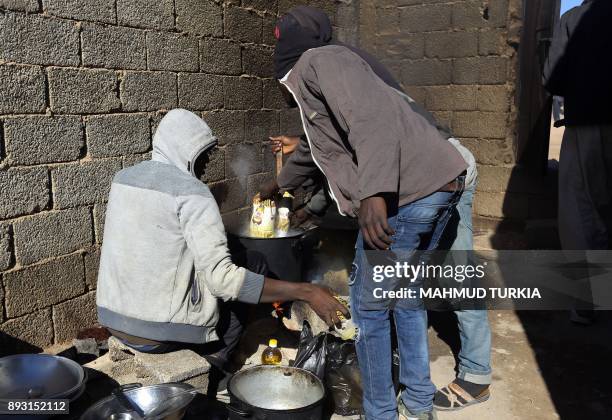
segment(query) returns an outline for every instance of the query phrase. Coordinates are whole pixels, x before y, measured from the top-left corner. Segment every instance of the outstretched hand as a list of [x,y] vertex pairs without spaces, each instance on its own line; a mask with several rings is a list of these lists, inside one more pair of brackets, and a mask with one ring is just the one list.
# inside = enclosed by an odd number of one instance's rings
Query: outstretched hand
[[287,155],[293,153],[298,146],[300,141],[300,137],[289,136],[281,135],[283,136],[272,137],[268,138],[271,140],[269,142],[271,146],[272,153],[275,154],[282,150],[283,155]]

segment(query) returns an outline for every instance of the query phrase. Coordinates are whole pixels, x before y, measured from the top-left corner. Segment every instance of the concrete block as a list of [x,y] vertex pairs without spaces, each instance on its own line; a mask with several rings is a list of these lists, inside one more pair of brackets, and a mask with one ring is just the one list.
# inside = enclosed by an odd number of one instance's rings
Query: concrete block
[[99,160],[77,165],[70,165],[57,168],[52,171],[53,193],[54,207],[60,209],[84,205],[90,205],[96,203],[106,202],[114,174],[121,169],[121,160],[117,159],[111,159],[109,160]]
[[92,248],[84,254],[85,280],[87,290],[91,291],[96,290],[97,284],[97,279],[99,267],[100,255],[100,248]]
[[507,47],[507,34],[504,30],[496,29],[490,29],[492,30],[481,31],[479,34],[479,55],[502,55]]
[[45,309],[17,318],[8,320],[0,326],[0,356],[4,356],[12,354],[17,351],[26,352],[33,352],[40,351],[44,348],[53,344],[53,339],[54,333],[51,318],[51,309]]
[[287,108],[287,104],[283,96],[281,91],[279,82],[275,79],[264,79],[263,82],[263,107],[269,109],[282,109]]
[[153,111],[161,109],[171,109],[176,107],[178,103],[177,92],[177,78],[176,74],[167,72],[126,72],[121,81],[120,95],[124,111]]
[[7,12],[0,16],[0,36],[3,41],[0,47],[0,59],[9,62],[18,62],[31,64],[79,66],[79,35],[77,26],[73,23],[53,18],[47,18],[35,15],[26,15],[19,13]]
[[509,128],[508,125],[508,116],[506,113],[492,112],[456,112],[453,116],[453,121],[452,125],[454,134],[460,137],[468,137],[498,139],[503,139],[507,136]]
[[71,255],[66,257],[56,259],[49,262],[10,272],[4,274],[4,285],[6,293],[6,313],[9,318],[17,317],[61,302],[78,296],[85,292],[84,271],[81,255]]
[[403,84],[408,85],[443,85],[451,83],[453,65],[452,60],[425,59],[421,60],[407,60],[401,64],[401,79]]
[[491,56],[489,57],[479,57],[459,58],[454,60],[453,72],[452,77],[452,82],[456,84],[502,84],[507,82],[508,78],[508,69],[509,59],[504,57],[497,57]]
[[147,152],[147,153],[132,155],[123,156],[123,168],[127,168],[128,167],[133,166],[144,161],[152,160],[151,159],[152,152]]
[[58,116],[52,117],[36,116],[31,117],[7,118],[4,122],[6,153],[10,163],[14,165],[28,165],[71,161],[78,159],[84,146],[84,142],[81,118],[77,116]]
[[149,0],[117,0],[117,17],[119,25],[165,30],[174,29],[174,4],[173,0],[159,0],[152,2]]
[[226,40],[210,38],[200,40],[200,70],[204,72],[227,75],[239,75],[242,73],[241,58],[241,48],[239,44]]
[[[1,286],[0,289],[0,308],[4,308],[5,307],[4,294],[3,288]],[[0,328],[1,330],[1,325],[5,320],[4,309],[1,311],[0,312]],[[2,280],[0,275],[0,277],[0,283]],[[0,356],[2,352],[0,350]],[[0,339],[0,344],[1,342],[1,337]]]
[[236,145],[230,145],[226,147],[226,167],[225,171],[228,178],[238,177],[241,178],[245,178],[248,176],[262,171],[262,151],[259,145],[255,144],[240,144]]
[[21,169],[14,168],[4,171],[0,171],[0,200],[0,219],[5,219],[24,215],[36,212],[46,208],[49,203],[49,190],[48,173],[46,169],[41,167]]
[[105,70],[50,68],[48,72],[51,109],[57,113],[104,113],[120,108],[120,101],[118,95],[117,77],[114,71]]
[[198,35],[205,35],[222,36],[223,29],[222,6],[213,0],[175,0],[176,14],[176,26],[178,30]]
[[246,8],[252,8],[270,13],[276,15],[278,8],[278,0],[242,0],[242,6]]
[[0,8],[4,8],[10,10],[15,10],[27,12],[38,12],[40,8],[38,0],[0,0]]
[[196,72],[199,70],[199,54],[198,39],[194,37],[159,32],[148,32],[146,39],[147,43],[148,61],[149,70],[160,70]]
[[432,114],[437,122],[443,126],[447,127],[450,130],[452,127],[452,116],[453,112],[451,111],[432,111]]
[[4,92],[0,97],[0,113],[4,114],[23,113],[44,113],[46,107],[45,78],[43,73],[40,67],[15,65],[0,65],[0,92]]
[[89,67],[98,67],[124,69],[146,69],[147,64],[146,49],[145,32],[137,29],[89,24],[83,24],[81,33],[83,65]]
[[262,93],[262,82],[260,79],[247,77],[226,77],[223,81],[225,104],[225,109],[244,109],[258,109],[262,107],[263,96]]
[[251,202],[253,198],[260,190],[263,185],[275,178],[272,172],[267,173],[250,175],[247,182],[247,193],[248,201]]
[[217,148],[210,153],[209,157],[209,161],[206,166],[205,171],[202,177],[200,178],[202,182],[207,183],[220,181],[225,178],[225,167],[226,163],[225,156],[225,150]]
[[471,0],[454,3],[452,13],[452,23],[453,27],[462,29],[471,28],[491,28],[506,27],[508,19],[508,0],[499,0],[483,2],[479,0]]
[[512,164],[515,162],[513,146],[510,141],[504,140],[493,140],[470,138],[461,138],[460,140],[462,144],[472,151],[478,164],[489,165]]
[[260,77],[274,77],[274,68],[272,56],[273,56],[273,51],[271,48],[258,46],[245,46],[242,51],[242,59],[243,73]]
[[107,23],[116,23],[116,19],[115,0],[43,0],[43,10],[49,14],[71,19],[93,21]]
[[428,4],[426,5],[418,5],[402,8],[400,15],[400,28],[402,32],[422,32],[446,30],[451,26],[451,16],[452,6],[449,4]]
[[11,226],[7,224],[0,224],[0,271],[7,270],[11,265],[13,261],[13,258],[11,242],[12,235]]
[[384,53],[386,57],[401,59],[420,59],[425,57],[425,35],[421,33],[407,33],[409,34],[391,35],[382,35],[377,38],[377,45]]
[[112,362],[119,362],[133,359],[136,351],[130,348],[115,337],[111,336],[108,340],[109,356]]
[[[274,33],[274,29],[276,25],[277,20],[276,15],[264,15],[262,23],[262,43],[271,46],[275,46],[276,40]],[[335,29],[337,36],[339,30]]]
[[263,22],[262,17],[253,11],[237,7],[229,7],[225,9],[224,18],[224,36],[243,42],[250,42],[258,44],[262,42],[262,30]]
[[407,85],[404,85],[403,87],[406,94],[410,97],[416,102],[425,107],[427,99],[429,87]]
[[430,33],[425,35],[425,52],[427,57],[432,58],[441,58],[468,57],[478,55],[478,32],[463,32],[438,32]]
[[375,16],[375,25],[377,33],[381,35],[397,35],[400,30],[400,9],[396,8],[387,8],[383,9],[377,8]]
[[221,212],[224,213],[244,207],[247,205],[246,180],[232,179],[216,183],[210,185],[210,188],[219,206]]
[[458,111],[463,110],[468,111],[477,109],[477,86],[436,86],[427,88],[427,93],[426,106],[428,110],[435,111]]
[[494,192],[480,192],[479,190],[475,196],[474,207],[474,213],[480,216],[513,219],[525,219],[528,215],[528,196],[521,194]]
[[245,112],[241,111],[235,111],[222,110],[203,113],[202,117],[212,130],[214,135],[218,138],[219,144],[222,145],[242,142],[245,138]]
[[275,111],[248,111],[246,115],[246,125],[247,129],[246,136],[246,141],[260,144],[264,142],[268,141],[269,137],[278,135],[279,131],[279,114]]
[[[239,231],[244,228],[250,219],[252,209],[247,207],[242,209],[224,213],[222,216],[223,223],[226,230],[230,232],[235,232]],[[250,194],[247,198],[251,198]]]
[[284,135],[295,136],[299,136],[305,133],[304,132],[299,110],[294,108],[292,109],[282,110],[279,115],[279,134]]
[[55,335],[55,343],[61,343],[73,339],[81,329],[93,327],[97,322],[96,297],[95,292],[90,292],[84,295],[57,305],[53,306],[53,324]]
[[86,121],[86,132],[89,155],[93,157],[109,157],[137,153],[143,153],[151,149],[151,137],[148,114],[112,114],[111,115],[89,116]]
[[190,350],[179,350],[179,351],[163,354],[149,354],[136,352],[134,357],[136,364],[151,376],[162,383],[179,382],[207,373],[210,369],[210,364],[201,356]]
[[510,92],[507,86],[503,85],[490,85],[486,86],[480,86],[478,89],[478,109],[482,111],[507,112],[510,110]]
[[215,75],[201,74],[193,74],[181,73],[178,77],[178,88],[179,106],[193,111],[209,110],[222,108],[224,100],[223,91],[223,77]]
[[63,211],[55,211],[42,213],[16,221],[13,226],[15,254],[17,263],[23,265],[28,265],[47,258],[68,254],[91,245],[93,241],[91,216],[88,208],[80,208]]
[[98,203],[94,205],[94,209],[93,214],[94,220],[95,242],[101,245],[103,240],[103,236],[104,228],[106,213],[106,203]]

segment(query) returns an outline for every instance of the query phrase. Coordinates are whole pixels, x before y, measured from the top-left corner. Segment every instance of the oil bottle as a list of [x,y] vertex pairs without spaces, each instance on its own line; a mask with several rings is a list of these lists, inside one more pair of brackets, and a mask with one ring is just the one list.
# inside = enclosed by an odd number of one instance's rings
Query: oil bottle
[[268,346],[263,352],[261,357],[261,361],[263,365],[279,365],[282,360],[282,355],[281,351],[277,347],[279,342],[275,339],[270,339]]

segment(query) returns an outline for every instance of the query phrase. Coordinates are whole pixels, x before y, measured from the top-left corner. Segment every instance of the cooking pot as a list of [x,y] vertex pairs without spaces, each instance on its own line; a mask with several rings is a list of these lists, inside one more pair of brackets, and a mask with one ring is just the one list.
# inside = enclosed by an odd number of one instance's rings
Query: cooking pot
[[91,407],[82,415],[81,420],[134,420],[139,419],[163,405],[165,409],[153,418],[147,416],[147,420],[179,420],[184,417],[187,407],[194,398],[194,394],[185,392],[194,389],[191,385],[180,383],[168,383],[142,387],[142,384],[130,384],[124,385],[114,392],[112,396],[102,399]]
[[269,271],[268,275],[274,278],[288,281],[301,282],[304,266],[318,240],[317,232],[318,228],[314,227],[306,230],[298,229],[291,229],[285,237],[265,238],[254,237],[244,232],[230,232],[228,235],[228,245],[231,252],[234,255],[242,253],[246,251],[257,254],[265,259]]
[[227,387],[230,398],[228,409],[231,420],[238,420],[246,418],[256,420],[318,420],[322,419],[325,389],[321,380],[310,372],[300,368],[262,365],[253,367],[236,373],[230,380]]

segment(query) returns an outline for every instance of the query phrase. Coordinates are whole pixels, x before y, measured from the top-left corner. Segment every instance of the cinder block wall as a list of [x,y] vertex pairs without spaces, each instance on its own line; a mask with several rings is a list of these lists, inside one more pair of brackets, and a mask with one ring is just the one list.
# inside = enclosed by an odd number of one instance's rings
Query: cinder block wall
[[529,192],[533,193],[534,186],[527,177],[516,174],[513,146],[517,128],[518,50],[522,25],[522,0],[362,0],[360,8],[360,40],[363,47],[372,51],[387,64],[410,95],[435,114],[438,119],[449,126],[457,138],[473,152],[479,164],[479,185],[475,203],[475,213],[482,217],[525,219],[537,214],[537,201],[530,203]]
[[32,350],[71,339],[79,329],[95,324],[95,295],[97,270],[108,191],[114,172],[150,157],[152,133],[165,111],[180,106],[201,114],[218,135],[221,145],[204,180],[210,184],[229,223],[247,208],[255,189],[270,176],[273,161],[261,143],[270,135],[302,131],[296,113],[285,109],[272,76],[273,25],[278,14],[297,4],[310,3],[322,7],[336,17],[336,28],[340,38],[355,38],[354,11],[350,4],[331,1],[255,0],[0,0],[0,243],[0,355],[17,350]]

